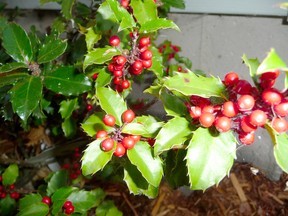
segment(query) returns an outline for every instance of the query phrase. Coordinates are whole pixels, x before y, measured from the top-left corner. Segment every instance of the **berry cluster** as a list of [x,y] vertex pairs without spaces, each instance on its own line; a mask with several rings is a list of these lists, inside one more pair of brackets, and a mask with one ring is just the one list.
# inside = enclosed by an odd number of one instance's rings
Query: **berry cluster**
[[[128,89],[131,85],[129,80],[126,79],[128,75],[138,75],[142,73],[144,69],[149,69],[152,65],[152,55],[153,57],[152,51],[147,48],[150,46],[150,37],[141,37],[138,41],[138,32],[131,34],[132,44],[130,52],[125,52],[121,55],[114,56],[111,63],[108,65],[108,69],[113,75],[113,81],[115,88],[118,92],[122,92],[124,89]],[[109,44],[115,47],[119,47],[120,43],[120,38],[116,35],[112,35],[109,40]]]
[[[65,201],[62,208],[64,213],[67,215],[72,215],[70,214],[74,213],[75,208],[74,207],[72,202],[68,200],[66,201]],[[51,206],[52,202],[51,198],[49,196],[45,196],[43,197],[41,202],[47,204],[49,206]]]
[[220,132],[225,132],[231,129],[238,133],[240,141],[244,144],[248,145],[253,143],[255,138],[255,132],[258,127],[263,127],[267,121],[271,122],[271,125],[276,132],[281,133],[287,132],[288,124],[285,118],[288,116],[288,101],[284,94],[275,88],[273,88],[275,81],[279,74],[279,70],[262,74],[259,78],[259,91],[256,87],[252,87],[246,80],[239,79],[238,73],[233,72],[227,73],[223,82],[227,89],[229,96],[229,100],[220,105],[213,105],[209,99],[196,96],[191,96],[190,101],[187,105],[190,115],[194,121],[198,121],[201,126],[208,128],[214,126]]
[[7,187],[6,187],[2,184],[2,180],[3,180],[2,176],[0,174],[0,199],[4,199],[7,195],[7,193],[9,193],[11,198],[17,200],[20,198],[20,194],[18,192],[14,191],[15,187],[15,186],[16,185],[12,184]]
[[80,163],[80,158],[81,154],[79,148],[75,148],[74,151],[74,160],[72,164],[68,163],[63,164],[62,167],[64,169],[69,170],[67,171],[71,174],[69,175],[71,180],[77,179],[80,174],[81,176]]
[[[104,151],[110,151],[114,149],[114,153],[113,154],[118,157],[121,157],[125,155],[127,149],[132,149],[139,140],[140,142],[141,136],[139,135],[131,135],[123,134],[122,131],[122,127],[118,128],[115,127],[115,123],[116,121],[114,116],[109,114],[106,114],[103,118],[103,122],[106,126],[113,127],[114,127],[115,130],[110,134],[106,131],[105,130],[101,130],[97,131],[96,135],[96,139],[102,138],[106,138],[101,142],[101,149]],[[122,120],[124,124],[130,123],[134,120],[135,116],[135,113],[130,109],[129,109],[122,113]],[[115,146],[115,142],[116,144],[116,149]]]

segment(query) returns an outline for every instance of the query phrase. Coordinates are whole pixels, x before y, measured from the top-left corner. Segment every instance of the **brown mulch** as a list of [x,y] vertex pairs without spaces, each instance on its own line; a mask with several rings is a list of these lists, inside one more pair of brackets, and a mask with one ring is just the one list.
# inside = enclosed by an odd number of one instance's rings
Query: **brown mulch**
[[232,169],[230,175],[222,180],[218,186],[211,187],[204,192],[200,191],[193,191],[189,194],[180,192],[182,190],[172,190],[165,182],[161,186],[159,196],[155,199],[149,199],[143,196],[135,196],[130,194],[125,187],[119,186],[112,186],[108,191],[109,197],[112,198],[120,210],[123,211],[123,215],[128,216],[183,216],[210,215],[208,216],[239,215],[244,216],[248,215],[283,216],[288,215],[288,174],[283,174],[280,180],[276,182],[270,180],[260,173],[253,174],[249,165],[236,163]]

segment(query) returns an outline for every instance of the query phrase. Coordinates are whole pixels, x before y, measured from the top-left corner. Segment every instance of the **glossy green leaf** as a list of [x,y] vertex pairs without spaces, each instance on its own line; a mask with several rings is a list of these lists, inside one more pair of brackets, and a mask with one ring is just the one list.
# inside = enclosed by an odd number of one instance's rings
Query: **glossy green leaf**
[[95,43],[97,43],[102,37],[102,35],[98,33],[95,32],[93,27],[89,27],[91,28],[88,28],[86,33],[85,34],[85,38],[87,50],[89,51],[94,47]]
[[107,46],[104,48],[97,48],[93,49],[90,51],[88,53],[85,57],[83,64],[83,68],[84,70],[89,66],[95,64],[102,64],[112,59],[113,57],[114,56],[119,55],[122,53],[117,49],[113,47]]
[[75,120],[71,117],[67,118],[65,118],[61,125],[62,129],[64,133],[65,137],[73,137],[76,133],[77,129],[77,125]]
[[122,125],[122,122],[121,117],[123,112],[127,110],[127,106],[122,96],[121,96],[115,91],[110,88],[102,87],[100,87],[96,89],[96,95],[99,101],[99,103],[102,109],[108,114],[110,114],[114,116],[116,120],[116,124],[120,126]]
[[32,59],[33,55],[32,50],[31,43],[27,34],[23,28],[18,25],[14,23],[12,23],[7,25],[4,29],[2,33],[2,44],[8,54],[15,60],[19,62],[25,63],[29,63]]
[[75,0],[62,0],[61,9],[61,11],[63,15],[66,19],[72,19],[72,12],[73,6],[75,2]]
[[133,122],[131,123],[129,123],[124,126],[122,130],[123,133],[131,134],[136,135],[140,135],[145,136],[148,132],[145,127],[145,126],[139,123]]
[[54,60],[60,56],[64,53],[67,47],[67,41],[64,41],[60,39],[57,39],[53,40],[49,40],[45,43],[39,48],[39,52],[38,56],[37,61],[39,64],[45,63]]
[[83,129],[89,136],[94,137],[95,137],[96,134],[98,130],[104,130],[108,132],[110,132],[114,131],[114,128],[112,127],[106,126],[103,122],[103,120],[102,120],[105,114],[101,112],[95,112],[94,114],[88,117],[82,125],[81,125]]
[[75,212],[79,212],[83,214],[87,212],[87,211],[93,207],[94,207],[95,201],[95,197],[91,191],[87,191],[81,190],[79,191],[75,191],[71,193],[67,199],[68,200],[72,202],[74,207],[75,207]]
[[130,5],[131,6],[133,10],[133,14],[140,25],[142,25],[147,22],[150,21],[156,20],[158,18],[157,15],[157,6],[154,1],[155,0],[131,0]]
[[30,75],[27,73],[10,73],[4,76],[1,76],[0,83],[0,87],[2,87],[6,85],[8,85],[15,84],[17,81],[22,79],[29,78]]
[[255,84],[257,83],[257,68],[259,67],[260,63],[258,59],[257,58],[253,59],[248,59],[246,55],[243,55],[242,58],[243,61],[249,69],[250,75],[252,78]]
[[162,90],[164,91],[161,91],[160,99],[162,102],[164,106],[165,112],[166,110],[167,115],[174,116],[185,116],[187,113],[187,108],[185,105],[183,100],[173,94],[168,92],[169,91]]
[[38,203],[32,203],[17,214],[17,216],[32,216],[30,215],[37,216],[44,216],[48,214],[49,210],[49,206],[47,204],[40,202]]
[[261,74],[265,72],[271,71],[279,69],[281,70],[288,71],[288,68],[284,61],[282,60],[276,52],[275,49],[271,49],[270,51],[264,60],[262,61],[257,70],[257,74]]
[[28,67],[27,64],[26,64],[22,62],[11,62],[13,63],[8,63],[0,67],[0,73],[10,72],[22,68],[26,68]]
[[73,111],[77,109],[79,107],[78,104],[78,98],[74,98],[76,99],[69,100],[69,99],[61,101],[60,106],[59,112],[61,115],[61,116],[63,119],[68,118],[72,115]]
[[156,139],[156,141],[154,147],[154,151],[156,155],[158,155],[162,152],[170,149],[174,146],[183,144],[188,138],[191,134],[191,130],[189,126],[191,123],[186,120],[185,118],[179,117],[174,117],[174,118],[168,121],[162,128],[159,132],[155,139]]
[[51,198],[52,200],[52,212],[54,215],[58,213],[61,209],[62,210],[63,205],[69,196],[73,191],[77,190],[78,189],[70,186],[68,187],[63,187],[55,191]]
[[188,69],[191,69],[192,67],[192,63],[190,59],[186,57],[180,56],[179,53],[177,53],[174,55],[174,59],[179,63],[180,63],[184,64]]
[[19,175],[19,169],[17,164],[10,164],[5,170],[2,175],[3,178],[2,183],[5,186],[13,184],[16,182],[17,178]]
[[24,80],[20,81],[12,88],[10,93],[11,95],[11,101],[13,109],[24,122],[26,122],[28,118],[38,105],[42,96],[42,82],[40,78],[40,77],[33,76],[29,76]]
[[3,16],[1,16],[0,19],[0,33],[2,33],[2,32],[8,23],[8,18]]
[[72,67],[67,66],[67,67],[63,66],[48,74],[44,76],[44,83],[47,88],[54,92],[68,96],[76,95],[76,96],[80,94],[88,91],[92,89],[92,84],[89,78],[82,74],[78,73],[79,74],[76,73],[74,68]]
[[146,130],[146,134],[144,133],[140,134],[143,136],[146,137],[154,137],[159,131],[162,127],[164,123],[162,122],[158,122],[154,117],[149,115],[148,116],[142,115],[144,116],[138,116],[136,117],[134,122],[140,123],[145,129]]
[[166,18],[159,18],[157,19],[145,22],[146,23],[142,24],[139,32],[142,33],[148,33],[155,32],[162,29],[173,29],[179,31],[180,31],[179,27],[171,20],[167,20]]
[[118,210],[118,209],[113,202],[114,201],[109,200],[102,202],[96,209],[96,216],[122,216],[123,214],[122,212]]
[[152,46],[153,47],[149,48],[152,52],[153,54],[152,61],[152,65],[148,70],[153,72],[158,78],[160,78],[164,76],[164,67],[162,63],[163,61],[161,53],[159,53],[158,49],[156,47]]
[[191,140],[187,148],[186,162],[188,170],[189,180],[191,189],[196,190],[204,190],[213,185],[218,183],[227,175],[228,175],[236,157],[236,146],[237,142],[232,132],[231,131],[223,133],[215,134],[210,133],[209,129],[200,127],[195,131]]
[[69,177],[68,174],[67,170],[60,170],[56,172],[52,175],[52,176],[47,185],[47,195],[50,196],[56,191],[60,188],[63,187],[67,186]]
[[15,215],[16,211],[16,200],[11,198],[8,194],[7,194],[5,198],[1,198],[0,201],[0,215],[3,216],[8,216]]
[[147,181],[150,184],[155,187],[159,187],[163,174],[162,162],[161,161],[159,157],[154,157],[152,148],[148,143],[141,141],[139,141],[133,148],[127,151],[127,155],[131,163],[136,166],[139,171],[140,171],[142,175]]
[[205,77],[197,75],[192,72],[189,71],[188,73],[177,73],[175,76],[167,78],[168,79],[164,82],[164,86],[170,90],[179,92],[187,96],[196,95],[201,96],[207,98],[212,96],[219,97],[224,97],[225,92],[225,87],[222,83],[220,79],[213,77]]
[[183,0],[176,0],[178,1],[172,0],[161,0],[163,4],[164,3],[166,5],[170,5],[168,6],[173,7],[181,9],[185,9],[185,1]]
[[95,82],[95,87],[103,87],[109,85],[111,81],[113,76],[111,72],[107,72],[106,68],[101,68],[103,69],[96,69],[98,70],[94,72],[99,74],[98,75],[98,76]]
[[136,166],[131,164],[132,163],[126,163],[124,167],[124,177],[123,179],[126,183],[128,187],[129,191],[135,195],[140,195],[144,194],[146,196],[150,198],[155,198],[158,194],[158,187],[155,187],[148,183]]
[[159,98],[161,90],[162,90],[162,86],[159,84],[158,84],[154,86],[152,85],[148,88],[144,90],[144,93],[147,93],[152,95],[158,98]]
[[30,204],[33,203],[37,203],[41,202],[42,198],[42,196],[41,195],[37,193],[38,194],[34,193],[30,193],[30,194],[25,195],[25,197],[21,198],[19,202],[19,207],[20,211],[28,206],[32,205]]
[[98,139],[90,143],[86,149],[82,158],[82,171],[83,175],[88,175],[96,173],[98,171],[103,169],[106,164],[110,161],[113,155],[113,150],[106,152],[101,149],[100,145],[103,140],[104,139]]

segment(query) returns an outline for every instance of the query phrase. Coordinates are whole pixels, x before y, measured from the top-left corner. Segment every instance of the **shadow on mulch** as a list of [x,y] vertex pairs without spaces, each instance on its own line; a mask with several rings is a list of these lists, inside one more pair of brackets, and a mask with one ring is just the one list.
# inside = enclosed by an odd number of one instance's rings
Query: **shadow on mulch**
[[229,177],[225,177],[218,186],[211,187],[204,192],[200,191],[194,191],[184,190],[172,190],[165,182],[161,186],[159,196],[155,199],[149,199],[144,196],[136,196],[129,194],[124,185],[115,187],[115,185],[107,189],[110,198],[112,198],[117,206],[122,211],[124,216],[136,215],[141,216],[189,216],[204,215],[213,216],[233,215],[249,216],[254,215],[277,216],[288,215],[288,174],[283,174],[280,180],[276,182],[271,181],[259,172],[254,175],[249,165],[236,163],[231,170]]

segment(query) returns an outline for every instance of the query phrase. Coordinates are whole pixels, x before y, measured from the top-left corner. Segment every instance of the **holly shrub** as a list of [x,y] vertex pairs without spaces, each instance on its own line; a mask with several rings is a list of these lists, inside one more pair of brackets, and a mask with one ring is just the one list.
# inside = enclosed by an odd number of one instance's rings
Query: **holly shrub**
[[[36,191],[22,192],[13,186],[19,174],[18,164],[22,166],[29,164],[47,164],[47,155],[40,154],[32,157],[31,154],[23,154],[21,161],[4,163],[1,170],[0,201],[1,215],[9,215],[18,206],[18,215],[86,215],[89,211],[99,215],[122,215],[111,200],[105,200],[105,192],[100,188],[88,188],[94,178],[107,179],[115,179],[125,182],[130,192],[136,195],[143,194],[150,198],[157,196],[161,181],[165,180],[174,188],[185,185],[194,190],[204,190],[220,182],[229,172],[234,162],[238,146],[253,145],[257,128],[265,128],[271,137],[276,161],[283,171],[288,172],[288,147],[287,128],[288,102],[287,98],[288,76],[288,67],[272,47],[264,61],[242,55],[242,60],[247,66],[253,81],[252,85],[233,71],[228,71],[226,76],[222,78],[206,75],[203,71],[193,70],[191,60],[180,55],[181,48],[168,40],[156,45],[159,30],[170,29],[179,30],[176,24],[166,17],[170,7],[184,8],[184,1],[124,0],[106,0],[99,3],[92,1],[89,6],[76,1],[57,0],[61,7],[61,16],[57,17],[44,34],[33,27],[29,31],[4,16],[0,17],[1,55],[0,79],[1,131],[6,134],[16,134],[42,128],[56,144],[44,151],[59,157],[63,152],[75,149],[73,162],[63,163],[62,168],[51,173]],[[278,89],[273,85],[281,73],[285,77],[283,89]],[[159,113],[151,112],[151,108],[158,101],[162,102]],[[143,93],[136,93],[140,86],[146,86]],[[42,0],[42,4],[56,0]]]

